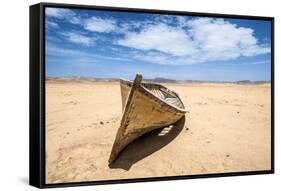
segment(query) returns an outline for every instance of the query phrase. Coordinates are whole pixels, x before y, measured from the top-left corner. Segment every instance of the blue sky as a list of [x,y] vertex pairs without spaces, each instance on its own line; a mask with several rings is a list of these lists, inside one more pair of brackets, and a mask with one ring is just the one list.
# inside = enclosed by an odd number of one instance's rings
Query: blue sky
[[270,80],[271,70],[271,35],[270,21],[213,18],[201,17],[182,16],[136,13],[89,10],[82,9],[46,8],[46,20],[45,24],[46,34],[46,75],[55,77],[62,76],[79,76],[105,78],[126,78],[133,79],[136,73],[142,73],[145,79],[158,77],[182,80],[203,80],[226,81],[249,80]]

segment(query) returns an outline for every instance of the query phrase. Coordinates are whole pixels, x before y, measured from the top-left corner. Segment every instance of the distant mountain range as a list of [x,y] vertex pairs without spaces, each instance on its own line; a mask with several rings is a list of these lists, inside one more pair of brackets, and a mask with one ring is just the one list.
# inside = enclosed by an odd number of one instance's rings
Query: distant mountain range
[[[196,80],[177,80],[166,78],[162,78],[156,77],[158,78],[148,79],[144,79],[142,80],[146,82],[163,83],[222,83],[241,84],[263,84],[270,83],[270,81],[253,81],[249,80],[233,81],[214,81]],[[119,81],[119,78],[104,78],[86,77],[72,76],[70,77],[46,77],[46,80],[49,81],[65,81],[63,82],[72,81],[96,81],[105,81],[110,82],[110,81],[114,82],[115,81]]]

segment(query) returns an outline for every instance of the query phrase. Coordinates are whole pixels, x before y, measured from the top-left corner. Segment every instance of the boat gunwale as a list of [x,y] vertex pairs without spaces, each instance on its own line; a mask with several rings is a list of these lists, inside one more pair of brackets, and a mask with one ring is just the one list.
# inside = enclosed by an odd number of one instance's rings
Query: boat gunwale
[[[176,92],[173,91],[158,83],[142,82],[141,81],[140,87],[142,88],[152,96],[155,98],[153,99],[159,100],[159,101],[164,103],[174,109],[180,112],[184,113],[189,112],[185,109],[183,109],[175,106],[167,102],[163,99],[162,98],[155,95],[147,88],[142,85],[143,84],[150,84],[157,85],[165,89],[169,89],[168,90],[173,92],[177,97],[183,106],[184,108],[184,105],[182,101]],[[132,85],[133,85],[133,82],[129,80],[122,78],[120,78],[120,82],[123,83],[121,82],[126,82]]]

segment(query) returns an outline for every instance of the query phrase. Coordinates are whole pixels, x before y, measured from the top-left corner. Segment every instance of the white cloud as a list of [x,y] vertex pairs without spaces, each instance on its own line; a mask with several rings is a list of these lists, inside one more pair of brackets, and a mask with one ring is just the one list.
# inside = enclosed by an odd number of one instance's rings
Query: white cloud
[[67,38],[68,41],[78,44],[81,44],[85,46],[89,46],[93,44],[94,44],[95,40],[96,39],[87,36],[72,32],[68,32],[66,33],[60,33],[63,35]]
[[[82,24],[83,20],[82,18],[73,11],[69,9],[65,8],[46,8],[46,16],[48,17],[52,17],[58,19],[66,19],[64,20],[72,24]],[[50,20],[49,22],[51,22]]]
[[260,61],[246,62],[244,63],[247,64],[251,64],[255,65],[260,64],[271,64],[271,60],[262,60]]
[[84,24],[84,28],[87,30],[94,32],[104,32],[106,33],[114,31],[116,28],[116,21],[112,19],[102,19],[98,17],[91,17],[91,18],[86,20]]
[[[180,17],[175,17],[177,22],[176,26],[169,25],[164,23],[145,25],[140,32],[127,32],[124,38],[117,41],[117,44],[139,50],[138,55],[134,52],[133,56],[138,59],[160,64],[191,64],[211,61],[232,60],[242,56],[249,57],[268,53],[271,51],[269,45],[262,45],[258,43],[258,39],[255,38],[253,29],[249,28],[241,27],[226,21],[224,19],[200,18],[189,20],[185,19],[180,19]],[[166,22],[171,22],[167,20],[164,20]]]
[[134,51],[136,52],[131,53],[132,56],[137,59],[149,62],[161,64],[173,64],[174,58],[166,54],[164,54],[160,52],[151,51],[149,52],[141,52],[143,53],[138,52]]
[[59,28],[59,25],[55,22],[47,20],[46,21],[46,28]]
[[80,59],[82,58],[89,61],[90,62],[94,62],[101,59],[104,60],[125,61],[130,61],[132,60],[130,58],[122,57],[115,56],[117,57],[111,56],[103,56],[91,53],[88,52],[75,49],[72,49],[60,47],[52,43],[47,43],[46,46],[46,53],[47,55],[58,56],[67,56],[69,59],[71,56],[71,59]]
[[53,17],[60,19],[62,19],[74,16],[75,14],[74,12],[69,9],[65,8],[49,8],[51,7],[45,9],[46,16]]
[[165,24],[159,24],[157,25],[149,25],[144,28],[140,33],[136,33],[132,32],[126,34],[125,38],[118,41],[117,44],[125,46],[142,50],[155,50],[170,54],[174,56],[181,56],[190,55],[196,52],[193,46],[192,41],[188,35],[186,34],[184,30],[174,28]]
[[70,23],[75,24],[81,24],[82,23],[82,19],[81,18],[77,16],[73,16],[69,21]]
[[62,48],[59,47],[54,44],[50,43],[47,43],[46,46],[46,54],[56,56],[79,56],[85,54],[82,51],[70,49]]
[[189,33],[192,37],[197,49],[199,49],[205,59],[210,60],[225,60],[238,58],[240,56],[252,56],[260,54],[268,53],[270,50],[257,44],[258,40],[254,37],[253,30],[249,28],[239,27],[226,21],[222,19],[201,18],[199,19],[193,19],[188,22],[189,29]]
[[175,16],[169,15],[160,15],[156,17],[155,18],[154,20],[156,21],[153,23],[159,22],[157,23],[161,22],[159,23],[171,24],[175,23]]
[[182,28],[188,26],[188,20],[186,16],[175,16],[177,22],[180,28],[181,27]]

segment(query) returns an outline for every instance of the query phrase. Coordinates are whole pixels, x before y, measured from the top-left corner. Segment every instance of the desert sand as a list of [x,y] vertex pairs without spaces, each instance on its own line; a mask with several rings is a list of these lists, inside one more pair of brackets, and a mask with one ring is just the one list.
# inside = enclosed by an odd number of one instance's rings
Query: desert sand
[[107,162],[112,147],[122,114],[120,88],[118,82],[64,82],[48,81],[46,87],[46,183],[59,183],[85,181],[106,180],[151,177],[199,174],[246,171],[269,170],[271,165],[271,89],[269,84],[257,85],[215,84],[208,83],[198,84],[193,83],[187,84],[166,84],[164,85],[178,93],[189,113],[171,129],[167,128],[157,130],[147,134],[133,142],[124,150],[116,161],[109,167]]

